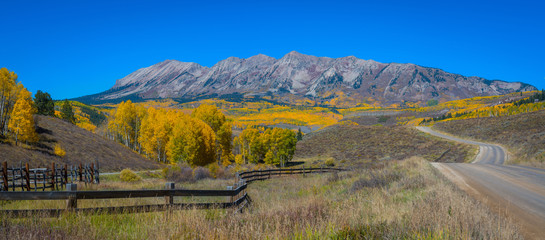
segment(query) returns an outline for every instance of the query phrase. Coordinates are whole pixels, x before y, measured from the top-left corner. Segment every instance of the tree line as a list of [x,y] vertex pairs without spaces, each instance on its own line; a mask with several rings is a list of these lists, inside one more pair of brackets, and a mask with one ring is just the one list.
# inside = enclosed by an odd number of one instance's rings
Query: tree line
[[524,104],[533,103],[538,102],[545,101],[545,90],[540,91],[542,92],[537,92],[533,95],[527,98],[514,102],[515,107],[516,106],[520,106]]
[[212,105],[203,104],[193,110],[191,114],[184,113],[180,110],[150,107],[146,108],[129,100],[118,105],[108,122],[107,131],[107,137],[123,144],[135,151],[157,161],[167,163],[175,163],[184,162],[192,166],[203,166],[214,163],[227,166],[235,162],[246,163],[286,164],[293,156],[297,139],[296,133],[290,130],[277,128],[269,129],[250,127],[243,130],[240,136],[233,141],[232,124],[218,108]]

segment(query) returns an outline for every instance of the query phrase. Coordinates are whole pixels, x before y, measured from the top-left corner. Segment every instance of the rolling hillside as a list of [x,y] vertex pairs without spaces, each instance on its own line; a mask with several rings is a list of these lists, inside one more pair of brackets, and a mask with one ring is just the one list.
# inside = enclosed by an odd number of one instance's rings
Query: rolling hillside
[[321,161],[330,157],[336,160],[337,163],[342,162],[346,163],[347,165],[376,164],[384,160],[403,160],[415,156],[422,157],[429,161],[446,162],[464,162],[472,158],[476,152],[476,148],[469,145],[450,142],[442,139],[427,135],[409,127],[399,126],[393,126],[389,127],[383,126],[336,125],[335,125],[319,131],[311,133],[305,136],[303,140],[297,143],[297,149],[294,157],[294,161],[302,160]]
[[520,164],[525,164],[545,168],[545,110],[538,111],[509,116],[480,118],[441,122],[434,125],[435,129],[455,135],[482,141],[501,144],[508,148],[513,155],[510,161]]
[[[117,171],[125,168],[138,169],[156,169],[161,166],[156,163],[146,159],[138,154],[119,144],[57,118],[35,115],[35,119],[38,127],[37,131],[40,137],[40,141],[36,144],[31,146],[15,146],[11,143],[7,142],[0,142],[0,162],[7,161],[9,165],[29,162],[31,167],[48,166],[53,162],[57,164],[64,164],[75,165],[81,163],[93,163],[97,160],[100,165],[101,172],[108,171]],[[62,158],[54,154],[54,144],[58,144],[66,151],[66,155]]]

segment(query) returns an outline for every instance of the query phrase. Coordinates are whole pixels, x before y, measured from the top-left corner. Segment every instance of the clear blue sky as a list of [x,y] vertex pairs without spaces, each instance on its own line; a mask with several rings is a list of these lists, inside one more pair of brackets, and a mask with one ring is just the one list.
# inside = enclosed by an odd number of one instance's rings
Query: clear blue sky
[[19,75],[19,79],[32,93],[39,89],[50,93],[54,99],[71,98],[100,92],[109,89],[117,80],[138,69],[168,59],[173,59],[210,66],[221,60],[231,56],[246,58],[261,53],[278,58],[293,50],[306,54],[333,57],[353,56],[384,62],[413,63],[420,65],[440,68],[450,72],[487,78],[530,83],[541,89],[545,87],[545,5],[540,1],[444,1],[296,1],[197,1],[193,2],[173,1],[18,1],[2,1],[0,19],[0,67],[6,67]]

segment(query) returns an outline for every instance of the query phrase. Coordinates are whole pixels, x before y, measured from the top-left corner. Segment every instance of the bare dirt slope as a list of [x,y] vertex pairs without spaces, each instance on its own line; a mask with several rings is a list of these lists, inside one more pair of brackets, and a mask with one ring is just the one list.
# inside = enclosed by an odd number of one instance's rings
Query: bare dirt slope
[[433,135],[446,138],[455,141],[478,145],[481,151],[472,164],[464,163],[434,163],[433,165],[437,168],[461,188],[474,197],[489,205],[491,209],[501,214],[504,214],[517,220],[521,224],[523,232],[526,238],[533,239],[543,239],[545,235],[545,170],[536,168],[513,165],[511,166],[503,165],[507,155],[502,147],[492,144],[488,144],[465,140],[439,133],[427,128],[419,127],[418,129]]
[[[125,168],[138,169],[158,169],[160,165],[139,155],[131,150],[116,142],[104,138],[100,136],[57,118],[36,115],[35,119],[37,123],[40,140],[38,143],[31,146],[14,146],[14,144],[6,142],[0,143],[0,162],[7,161],[9,165],[13,165],[26,162],[30,163],[31,167],[48,166],[52,163],[73,165],[91,163],[98,161],[101,171],[117,171]],[[65,157],[60,157],[54,154],[54,146],[58,143],[66,152]]]

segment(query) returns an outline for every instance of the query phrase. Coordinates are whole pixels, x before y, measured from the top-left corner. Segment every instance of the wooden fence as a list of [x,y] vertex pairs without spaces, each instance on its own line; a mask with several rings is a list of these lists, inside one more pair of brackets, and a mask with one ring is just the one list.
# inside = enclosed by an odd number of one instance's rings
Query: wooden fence
[[64,189],[68,183],[82,182],[85,183],[100,183],[98,164],[91,164],[75,166],[61,165],[56,165],[52,163],[51,168],[31,168],[27,162],[24,166],[21,162],[19,167],[8,167],[7,162],[3,162],[0,171],[1,176],[0,181],[0,191],[45,191],[46,189],[57,190]]
[[[0,210],[0,214],[15,217],[48,216],[55,217],[67,211],[89,213],[124,213],[161,211],[179,209],[190,209],[229,208],[239,206],[251,201],[245,191],[248,184],[235,185],[237,188],[224,190],[195,190],[175,189],[175,183],[166,183],[166,189],[158,190],[126,190],[104,191],[77,191],[77,184],[67,184],[67,191],[41,192],[0,192],[0,200],[66,200],[66,209],[41,209],[19,210]],[[77,204],[78,200],[87,199],[111,199],[134,198],[156,198],[159,197],[165,197],[165,204],[129,206],[106,207],[96,208],[77,208]],[[202,197],[219,196],[229,197],[230,201],[226,202],[212,203],[174,203],[174,196]],[[242,211],[240,207],[237,211]]]
[[262,170],[258,170],[242,172],[237,174],[237,178],[240,180],[244,180],[244,182],[249,183],[260,180],[266,180],[272,177],[277,176],[298,174],[302,174],[302,175],[315,173],[336,172],[341,171],[345,171],[345,169],[337,168],[324,167],[320,168],[306,168],[286,168]]
[[[44,214],[50,216],[57,216],[62,213],[68,211],[90,213],[120,213],[143,212],[162,211],[176,209],[191,209],[196,208],[200,209],[217,208],[237,208],[236,211],[240,212],[252,201],[246,192],[247,184],[256,181],[269,179],[274,176],[331,172],[344,171],[344,169],[334,168],[302,168],[298,169],[279,169],[261,170],[242,172],[237,174],[237,182],[232,186],[228,186],[226,190],[195,190],[175,189],[175,183],[167,183],[164,190],[126,190],[104,191],[77,191],[77,184],[67,184],[66,191],[46,192],[0,192],[0,200],[67,200],[66,209],[45,209],[23,210],[0,210],[0,214],[4,214],[16,217],[35,216],[35,214]],[[77,208],[77,201],[84,199],[108,199],[131,198],[156,198],[159,197],[165,197],[165,204],[111,207],[93,208]],[[174,196],[205,197],[229,197],[229,201],[216,203],[174,203]]]

